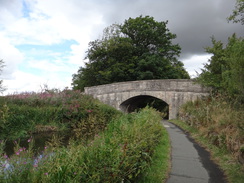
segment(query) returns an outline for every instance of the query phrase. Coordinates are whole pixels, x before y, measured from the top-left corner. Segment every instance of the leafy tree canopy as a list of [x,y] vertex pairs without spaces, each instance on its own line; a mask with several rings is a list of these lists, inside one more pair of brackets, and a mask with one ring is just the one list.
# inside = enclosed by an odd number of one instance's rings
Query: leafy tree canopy
[[203,70],[202,68],[202,73],[198,76],[197,80],[206,86],[213,87],[214,91],[227,93],[228,96],[236,98],[243,103],[244,101],[244,38],[237,38],[234,33],[231,37],[229,37],[227,45],[225,47],[221,41],[216,41],[213,37],[212,40],[213,47],[206,48],[207,52],[212,54],[212,56],[207,64],[206,63]]
[[235,9],[234,9],[232,13],[228,18],[229,21],[233,21],[235,23],[241,22],[242,25],[244,25],[244,0],[237,0],[236,3]]
[[136,18],[130,18],[120,25],[118,24],[114,24],[104,29],[102,38],[90,42],[86,58],[89,62],[85,64],[85,67],[80,67],[77,74],[73,74],[73,88],[82,90],[86,86],[91,86],[116,82],[151,79],[167,79],[190,78],[184,67],[182,62],[176,59],[180,53],[181,47],[177,44],[173,44],[172,40],[176,38],[176,35],[171,33],[166,27],[167,22],[156,22],[153,17],[147,16],[143,17],[141,16]]

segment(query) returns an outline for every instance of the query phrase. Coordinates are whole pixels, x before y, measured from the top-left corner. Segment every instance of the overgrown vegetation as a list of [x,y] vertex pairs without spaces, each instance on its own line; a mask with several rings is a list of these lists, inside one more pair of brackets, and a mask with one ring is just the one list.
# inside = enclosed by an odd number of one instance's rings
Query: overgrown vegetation
[[244,125],[243,121],[244,117],[244,108],[236,108],[230,103],[226,102],[225,98],[221,96],[217,97],[210,97],[203,100],[198,100],[194,102],[190,102],[182,106],[179,115],[180,119],[181,119],[190,125],[198,129],[201,135],[208,137],[210,143],[222,148],[226,148],[230,153],[232,153],[235,158],[244,164]]
[[141,176],[140,176],[138,181],[135,182],[146,183],[159,183],[166,182],[167,178],[168,178],[170,169],[171,153],[171,149],[169,136],[167,131],[164,127],[163,129],[163,134],[161,138],[161,140],[158,145],[155,149],[155,151],[152,157],[152,160],[150,165]]
[[6,96],[0,98],[0,139],[12,139],[25,136],[34,133],[44,131],[54,131],[68,129],[72,129],[82,136],[88,136],[93,135],[104,129],[112,118],[121,113],[113,109],[113,108],[101,103],[89,96],[81,94],[79,91],[72,91],[68,90],[60,91],[54,91],[50,90],[39,93],[24,93]]
[[[156,111],[147,108],[138,113],[123,115],[118,118],[113,120],[108,124],[107,129],[99,134],[95,135],[93,139],[87,144],[72,140],[67,148],[59,146],[59,143],[54,142],[49,146],[46,147],[42,155],[38,157],[33,161],[33,154],[31,148],[27,150],[23,147],[16,146],[16,154],[9,158],[5,155],[1,156],[0,177],[3,182],[130,182],[138,178],[146,169],[150,164],[154,150],[161,140],[163,134],[160,115]],[[30,144],[32,139],[29,139]]]

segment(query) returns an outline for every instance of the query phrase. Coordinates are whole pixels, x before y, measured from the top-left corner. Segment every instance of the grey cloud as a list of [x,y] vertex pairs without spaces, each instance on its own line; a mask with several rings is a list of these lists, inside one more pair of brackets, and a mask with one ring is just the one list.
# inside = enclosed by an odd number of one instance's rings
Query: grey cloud
[[21,11],[22,1],[16,0],[0,0],[0,25],[5,22],[10,21],[15,17],[21,16],[22,12]]
[[103,13],[104,17],[104,21],[107,25],[111,25],[113,23],[121,23],[130,17],[136,17],[142,15],[146,15],[153,16],[158,21],[169,21],[168,26],[171,32],[177,34],[177,39],[173,41],[179,44],[182,48],[181,59],[186,59],[193,55],[205,54],[204,47],[211,46],[211,41],[210,37],[213,36],[218,40],[225,42],[227,42],[228,37],[235,33],[239,36],[244,36],[244,27],[239,24],[228,23],[226,19],[231,13],[235,5],[235,0],[170,0],[120,0],[116,1],[108,0],[103,3],[100,9]]

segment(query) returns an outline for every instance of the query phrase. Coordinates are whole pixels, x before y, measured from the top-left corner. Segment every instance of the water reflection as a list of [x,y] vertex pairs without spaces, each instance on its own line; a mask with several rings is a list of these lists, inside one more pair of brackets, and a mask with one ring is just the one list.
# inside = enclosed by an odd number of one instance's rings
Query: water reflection
[[[54,136],[59,139],[63,146],[67,146],[70,139],[74,137],[75,135],[74,133],[70,132],[47,132],[43,133],[33,134],[31,137],[34,140],[34,146],[33,148],[34,152],[36,155],[42,152],[49,141],[50,142],[53,138]],[[4,151],[8,157],[14,154],[14,148],[18,142],[20,147],[24,147],[28,149],[29,145],[28,139],[30,138],[30,137],[26,138],[19,139],[19,143],[18,141],[6,141]]]

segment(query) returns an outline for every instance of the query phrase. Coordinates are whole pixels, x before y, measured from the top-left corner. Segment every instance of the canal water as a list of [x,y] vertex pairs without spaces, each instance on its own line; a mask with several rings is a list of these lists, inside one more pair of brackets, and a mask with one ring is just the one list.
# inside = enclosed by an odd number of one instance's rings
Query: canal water
[[67,132],[49,132],[34,134],[30,137],[17,140],[6,141],[4,151],[8,157],[14,154],[14,149],[16,145],[18,142],[20,147],[26,147],[24,148],[28,149],[29,144],[28,140],[34,140],[34,145],[33,149],[36,155],[37,154],[41,153],[44,149],[46,145],[47,146],[49,142],[51,142],[54,137],[60,140],[60,141],[63,146],[67,146],[70,139],[75,137],[75,134],[70,132],[65,131]]

